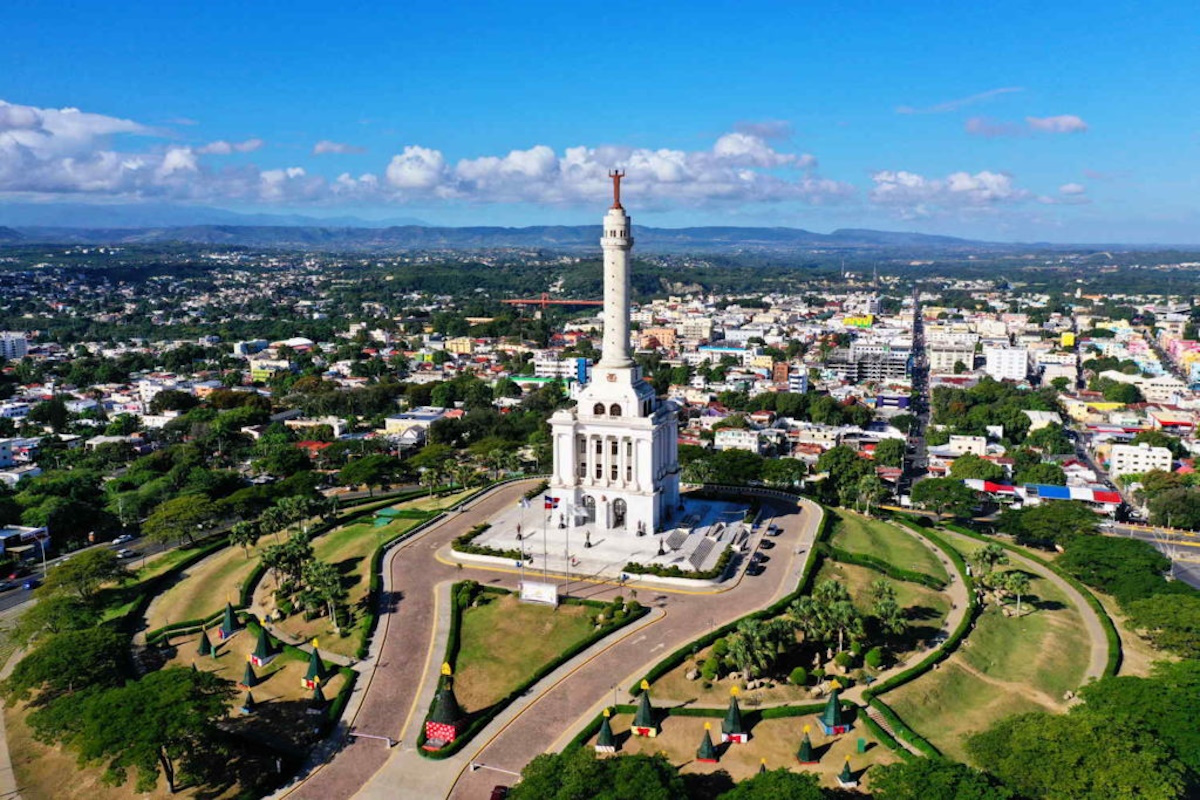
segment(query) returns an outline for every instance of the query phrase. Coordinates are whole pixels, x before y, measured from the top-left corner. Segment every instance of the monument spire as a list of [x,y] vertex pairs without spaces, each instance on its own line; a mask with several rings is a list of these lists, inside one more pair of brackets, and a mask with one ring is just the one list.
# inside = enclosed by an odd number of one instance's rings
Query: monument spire
[[630,274],[629,261],[633,240],[631,233],[631,220],[620,203],[620,183],[625,174],[625,170],[609,170],[609,175],[612,180],[614,201],[604,218],[601,244],[604,256],[604,328],[601,367],[625,369],[633,365],[629,349],[630,315]]
[[616,209],[623,209],[620,200],[620,181],[625,175],[625,170],[610,170],[608,174],[613,182],[613,193],[614,201],[611,208]]

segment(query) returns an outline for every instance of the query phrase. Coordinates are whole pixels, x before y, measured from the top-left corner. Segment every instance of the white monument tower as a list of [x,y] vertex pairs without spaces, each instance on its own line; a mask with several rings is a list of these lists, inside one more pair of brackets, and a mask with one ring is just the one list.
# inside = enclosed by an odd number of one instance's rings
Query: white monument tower
[[620,183],[624,171],[612,171],[614,201],[604,218],[601,242],[604,258],[604,329],[602,358],[592,369],[592,380],[578,394],[576,408],[557,412],[550,419],[555,459],[549,491],[577,510],[575,522],[607,533],[640,535],[661,530],[679,505],[679,478],[676,407],[672,402],[658,400],[652,387],[642,379],[641,370],[630,356],[630,282],[631,220],[620,203]]

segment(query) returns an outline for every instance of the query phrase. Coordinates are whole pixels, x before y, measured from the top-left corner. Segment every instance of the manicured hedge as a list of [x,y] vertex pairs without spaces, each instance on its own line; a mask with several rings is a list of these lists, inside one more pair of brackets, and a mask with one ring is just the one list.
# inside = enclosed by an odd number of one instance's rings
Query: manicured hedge
[[327,709],[324,718],[325,725],[331,727],[335,725],[340,718],[352,694],[358,678],[358,673],[350,667],[340,667],[338,672],[344,679],[343,685],[332,703]]
[[896,580],[916,583],[938,591],[945,590],[946,582],[927,574],[898,567],[884,560],[871,555],[851,552],[826,543],[820,543],[824,553],[835,561],[866,567],[880,572]]
[[228,538],[220,537],[215,541],[207,542],[194,552],[166,571],[148,580],[121,588],[125,591],[136,592],[138,600],[120,620],[117,625],[128,631],[136,627],[144,616],[149,604],[157,595],[161,594],[180,573],[228,545]]
[[[224,609],[206,618],[188,620],[166,625],[145,634],[146,645],[154,645],[165,639],[177,634],[187,634],[195,632],[201,629],[207,629],[223,617]],[[246,607],[239,606],[234,609],[235,615],[244,620],[248,616]]]
[[705,571],[686,570],[674,565],[643,564],[635,562],[628,562],[623,568],[623,572],[632,574],[651,575],[658,577],[691,579],[696,580],[711,580],[719,578],[724,574],[734,554],[734,549],[727,544],[713,568]]
[[[779,615],[796,599],[809,591],[823,557],[816,546],[809,550],[796,590],[765,609],[749,613],[745,616],[720,627],[677,649],[655,665],[647,674],[630,688],[630,693],[636,695],[641,691],[640,686],[643,681],[651,684],[681,664],[694,653],[710,645],[716,640],[733,632],[741,621],[747,619],[765,619]],[[820,506],[823,516],[821,526],[816,537],[817,544],[827,538],[831,530],[830,518],[833,516]]]
[[1063,579],[1079,592],[1098,617],[1105,632],[1108,650],[1104,676],[1109,677],[1117,674],[1123,658],[1122,647],[1119,635],[1111,618],[1101,604],[1088,587],[1069,574],[1059,569],[1054,563],[1041,558],[1025,549],[994,538],[987,537],[960,525],[946,524],[947,529],[981,542],[990,544],[994,543],[1033,561],[1047,568]]
[[[453,743],[433,752],[421,749],[426,740],[423,725],[417,741],[418,752],[425,757],[436,760],[448,758],[456,753],[508,706],[549,674],[612,633],[650,613],[648,608],[630,603],[631,611],[625,619],[607,624],[587,638],[561,653],[558,658],[546,664],[502,699],[482,711],[474,717]],[[453,664],[453,656],[457,655],[461,632],[461,610],[457,601],[458,589],[463,582],[453,584],[452,593],[453,612],[446,652],[446,661]],[[509,593],[505,590],[493,587],[479,587],[488,592]],[[584,604],[605,607],[609,604],[583,600]],[[431,706],[425,717],[433,711]]]
[[891,750],[904,761],[911,761],[916,757],[894,737],[882,728],[875,720],[870,717],[865,708],[861,708],[857,718],[871,734],[875,736],[880,742]]
[[[885,718],[899,737],[913,746],[929,757],[938,757],[943,754],[931,743],[922,737],[905,724],[895,712],[884,702],[875,697],[869,701],[870,705],[877,709]],[[861,717],[869,719],[865,713]]]

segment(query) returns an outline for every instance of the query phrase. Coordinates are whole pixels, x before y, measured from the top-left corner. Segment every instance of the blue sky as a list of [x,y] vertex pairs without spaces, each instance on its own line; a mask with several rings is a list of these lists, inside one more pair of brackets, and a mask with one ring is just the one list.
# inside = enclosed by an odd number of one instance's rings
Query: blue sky
[[243,210],[418,218],[437,224],[570,224],[594,221],[605,206],[604,172],[613,165],[627,168],[626,203],[639,223],[672,226],[726,224],[905,229],[1010,240],[1199,242],[1200,124],[1195,9],[1189,4],[1073,3],[916,4],[908,3],[341,3],[67,3],[46,0],[6,8],[0,71],[0,201],[193,203]]

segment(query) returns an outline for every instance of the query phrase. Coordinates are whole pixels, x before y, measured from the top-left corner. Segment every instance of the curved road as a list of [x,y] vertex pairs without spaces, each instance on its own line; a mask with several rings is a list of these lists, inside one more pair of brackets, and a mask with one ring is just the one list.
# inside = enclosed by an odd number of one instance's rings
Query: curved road
[[[559,747],[612,698],[614,683],[620,693],[668,653],[713,629],[770,604],[794,590],[820,526],[821,508],[802,500],[799,508],[764,502],[783,530],[763,575],[739,577],[730,588],[700,594],[633,582],[622,587],[573,581],[570,593],[600,599],[637,590],[639,600],[661,611],[631,634],[611,636],[534,688],[457,755],[439,762],[425,759],[415,752],[415,740],[407,740],[390,749],[376,739],[350,739],[334,758],[282,796],[320,800],[333,797],[396,798],[483,797],[498,783],[511,783],[513,778],[486,770],[468,771],[469,761],[483,762],[490,768],[516,773],[536,755]],[[437,601],[439,584],[469,578],[515,589],[517,574],[509,569],[450,565],[438,559],[438,552],[470,528],[517,502],[529,486],[526,482],[502,486],[394,549],[385,561],[384,607],[370,665],[365,665],[361,704],[349,724],[358,732],[400,739],[405,731],[415,731],[424,714],[421,690],[435,680],[441,654],[434,645],[439,625],[444,626],[449,616]]]
[[[1086,683],[1103,676],[1108,661],[1108,642],[1104,627],[1098,615],[1078,590],[1052,570],[1006,547],[1006,552],[1012,564],[1048,580],[1064,593],[1079,612],[1091,644],[1089,662],[1081,683]],[[939,533],[953,542],[970,547],[979,545],[978,541],[950,530],[940,529]]]

